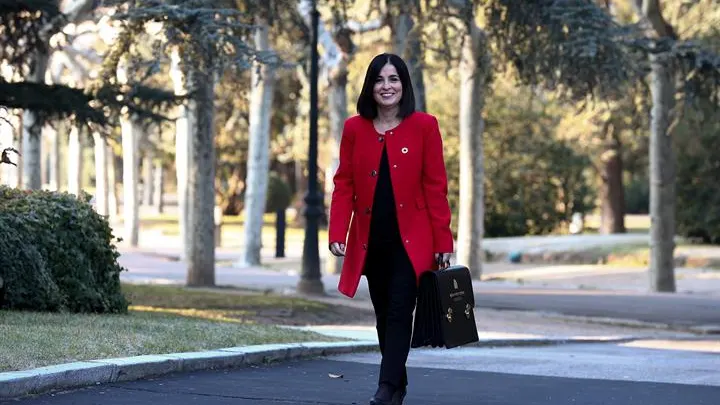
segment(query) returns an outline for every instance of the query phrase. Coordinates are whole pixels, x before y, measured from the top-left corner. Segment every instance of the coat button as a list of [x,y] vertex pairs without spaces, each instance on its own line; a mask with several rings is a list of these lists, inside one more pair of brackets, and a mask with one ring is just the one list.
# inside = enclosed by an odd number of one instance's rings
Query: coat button
[[404,206],[401,202],[399,205],[400,208],[403,208]]
[[395,133],[392,131],[390,131],[389,134],[392,135]]
[[409,240],[406,239],[405,242],[407,245],[409,242]]
[[397,165],[395,164],[394,163],[393,168],[397,168]]
[[353,201],[357,201],[358,198],[357,195],[353,195]]
[[371,175],[372,177],[376,177],[377,176],[377,172],[376,170],[372,170]]
[[367,207],[365,210],[365,213],[369,215],[371,212],[371,208]]
[[363,244],[362,246],[363,250],[367,250],[367,244]]
[[379,136],[378,139],[379,142],[383,142],[384,141],[384,137],[383,136]]

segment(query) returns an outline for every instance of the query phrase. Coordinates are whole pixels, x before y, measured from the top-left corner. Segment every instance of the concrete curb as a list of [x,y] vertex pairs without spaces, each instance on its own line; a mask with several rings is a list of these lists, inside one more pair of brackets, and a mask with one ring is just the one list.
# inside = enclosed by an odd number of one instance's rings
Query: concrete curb
[[489,348],[496,347],[523,347],[546,346],[551,346],[575,344],[600,344],[627,343],[632,341],[644,339],[643,337],[637,336],[622,336],[620,337],[567,337],[547,338],[543,337],[533,338],[510,338],[481,340],[468,346],[475,347]]
[[377,351],[377,343],[369,341],[343,341],[341,342],[314,342],[283,344],[272,344],[226,348],[209,351],[136,356],[131,357],[84,361],[56,365],[21,371],[0,373],[0,400],[44,393],[55,390],[69,389],[116,382],[133,380],[179,372],[218,369],[266,364],[276,362],[324,356],[373,351]]
[[[283,344],[271,344],[225,348],[207,351],[138,356],[74,362],[26,370],[0,373],[0,400],[12,399],[30,395],[103,384],[135,380],[180,372],[184,372],[244,367],[293,360],[353,353],[369,352],[378,350],[377,342],[364,340],[350,340],[338,342],[314,342]],[[483,339],[463,347],[502,347],[543,346],[567,344],[623,343],[641,339],[635,336],[583,338],[572,337],[550,338],[499,338]],[[429,346],[413,350],[430,349]],[[434,350],[447,350],[442,347]]]
[[558,312],[536,311],[537,313],[541,313],[550,318],[561,320],[604,325],[650,329],[663,330],[704,335],[720,335],[720,325],[711,324],[703,325],[683,325],[668,323],[664,323],[643,321],[627,318],[602,317],[598,316],[584,316],[563,314]]

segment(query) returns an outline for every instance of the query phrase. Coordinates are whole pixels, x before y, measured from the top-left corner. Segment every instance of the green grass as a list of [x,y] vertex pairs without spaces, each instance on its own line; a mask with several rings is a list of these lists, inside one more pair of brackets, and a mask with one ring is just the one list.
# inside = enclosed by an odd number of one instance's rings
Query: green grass
[[290,309],[297,308],[307,311],[322,311],[330,309],[328,305],[320,302],[299,298],[259,293],[255,291],[225,288],[199,289],[176,286],[144,285],[136,284],[123,284],[123,291],[130,301],[132,310],[138,307],[148,307],[186,309],[235,310],[240,310],[250,313],[254,310],[260,310],[269,308],[278,309]]
[[[645,267],[649,266],[650,256],[650,250],[646,243],[630,243],[622,245],[595,247],[588,249],[582,251],[582,254],[587,256],[588,262],[600,262],[604,265],[634,267]],[[720,260],[716,258],[693,257],[692,252],[682,248],[702,247],[702,245],[695,245],[683,242],[679,242],[675,250],[676,266],[680,267],[695,268],[699,268],[720,269]]]
[[[179,227],[177,215],[169,214],[146,214],[141,217],[140,222],[140,226],[141,230],[154,230],[159,231],[168,236],[179,236]],[[225,216],[223,219],[223,240],[233,239],[244,232],[244,216]],[[264,237],[274,240],[276,231],[274,214],[265,214],[262,232]],[[288,224],[286,231],[286,238],[302,240],[305,232],[304,228],[295,226]],[[319,229],[320,238],[327,238],[327,229]],[[122,222],[122,216],[117,218],[118,222]]]
[[68,362],[149,354],[158,354],[205,350],[257,344],[309,341],[331,341],[335,339],[308,332],[287,329],[273,325],[262,324],[264,311],[293,309],[310,312],[328,310],[327,306],[313,301],[230,290],[190,290],[180,287],[123,285],[123,290],[132,302],[128,315],[105,315],[71,314],[0,311],[0,371],[21,370]]
[[648,252],[649,250],[647,244],[648,243],[636,242],[619,245],[597,246],[586,249],[585,251],[593,253],[599,256],[616,255],[631,255],[643,252]]
[[[635,214],[627,214],[625,217],[625,226],[628,233],[648,233],[650,228],[650,220],[649,215]],[[600,227],[601,219],[600,215],[596,214],[591,214],[586,216],[585,221],[585,234],[597,234]]]

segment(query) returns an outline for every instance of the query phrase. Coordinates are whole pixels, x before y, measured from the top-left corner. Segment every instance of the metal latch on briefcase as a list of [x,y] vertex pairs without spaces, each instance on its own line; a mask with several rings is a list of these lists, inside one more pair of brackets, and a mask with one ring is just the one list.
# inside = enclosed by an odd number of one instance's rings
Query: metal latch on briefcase
[[[471,305],[466,303],[465,311],[464,312],[467,319],[470,319],[472,309]],[[446,316],[449,322],[453,322],[453,310],[452,308],[448,308]]]

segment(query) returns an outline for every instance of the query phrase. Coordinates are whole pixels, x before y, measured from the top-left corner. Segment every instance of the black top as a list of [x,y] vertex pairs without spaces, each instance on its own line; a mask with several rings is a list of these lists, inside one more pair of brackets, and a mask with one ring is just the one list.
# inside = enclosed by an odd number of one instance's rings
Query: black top
[[369,239],[371,243],[380,242],[393,242],[397,240],[400,234],[397,219],[394,195],[391,181],[389,163],[386,148],[384,145],[383,149],[373,203]]

